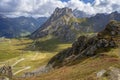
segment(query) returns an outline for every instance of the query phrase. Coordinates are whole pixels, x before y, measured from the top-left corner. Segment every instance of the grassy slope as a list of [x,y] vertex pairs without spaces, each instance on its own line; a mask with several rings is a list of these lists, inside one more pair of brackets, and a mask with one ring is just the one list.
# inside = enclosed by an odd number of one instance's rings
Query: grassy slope
[[[0,47],[0,65],[4,64],[2,63],[1,62],[5,62],[10,65],[14,63],[18,60],[22,58],[24,58],[26,59],[15,66],[13,72],[15,72],[22,68],[23,67],[31,66],[31,69],[25,71],[31,71],[47,63],[51,57],[55,55],[55,54],[63,49],[68,47],[72,45],[71,44],[67,44],[58,42],[55,40],[51,40],[51,38],[46,38],[39,40],[40,42],[39,47],[42,47],[41,52],[39,51],[22,51],[21,49],[25,48],[28,44],[32,42],[31,40],[26,39],[20,40],[12,39],[11,41],[7,40],[1,43]],[[96,77],[96,73],[103,69],[106,69],[110,67],[111,66],[120,67],[120,55],[119,51],[120,52],[119,48],[114,48],[116,49],[112,49],[108,52],[105,52],[100,55],[93,57],[82,60],[81,62],[75,65],[67,66],[65,66],[59,69],[57,69],[45,74],[43,74],[37,77],[28,78],[23,80],[99,80]],[[33,60],[34,55],[35,57],[36,52],[39,53],[35,59]],[[26,72],[24,71],[19,74]],[[8,61],[10,62],[7,62]]]
[[[83,60],[78,64],[69,66],[65,66],[59,69],[56,69],[46,74],[41,75],[37,77],[27,78],[29,79],[23,79],[26,80],[98,80],[100,79],[96,78],[96,73],[100,71],[100,70],[107,69],[112,66],[115,67],[120,67],[120,62],[119,64],[120,60],[119,53],[120,52],[119,48],[115,48],[115,49],[110,50],[112,51],[102,53],[102,55],[97,56],[89,58]],[[106,79],[101,79],[104,80]]]
[[43,38],[36,40],[33,44],[36,46],[35,49],[31,48],[33,49],[29,48],[30,49],[32,50],[32,49],[36,51],[46,52],[51,53],[55,53],[59,52],[64,49],[71,46],[71,42],[62,42],[50,35],[48,36],[47,36]]
[[102,49],[98,51],[99,54],[93,57],[87,58],[77,62],[79,62],[79,63],[72,65],[65,66],[58,69],[52,70],[51,72],[43,74],[39,76],[25,79],[23,80],[109,80],[105,78],[107,77],[103,77],[103,79],[99,79],[95,76],[97,76],[96,74],[100,71],[104,69],[106,70],[107,69],[111,67],[116,67],[120,68],[120,43],[119,41],[117,42],[118,46],[117,48],[109,49],[103,49],[102,51]]
[[[0,66],[3,66],[4,64],[8,65],[12,65],[19,60],[23,58],[26,59],[22,61],[13,67],[13,73],[14,73],[19,70],[29,66],[31,66],[31,68],[27,70],[21,72],[20,74],[21,74],[27,71],[31,71],[36,69],[40,67],[41,66],[45,65],[49,60],[52,56],[53,56],[59,51],[70,46],[72,44],[64,44],[60,43],[55,46],[57,46],[55,51],[52,52],[48,50],[49,51],[33,51],[27,50],[28,51],[22,50],[27,47],[30,43],[31,45],[32,40],[26,39],[20,39],[22,40],[14,39],[4,39],[4,41],[3,39],[1,43],[0,41]],[[52,43],[49,43],[50,44],[41,43],[41,46],[39,47],[45,46],[43,50],[46,50],[47,46],[47,45],[52,45]],[[50,41],[48,39],[48,42],[46,40],[46,43],[47,43]],[[54,41],[54,43],[59,43],[56,41]],[[41,42],[43,41],[39,41]],[[49,46],[51,47],[53,46]],[[19,75],[18,73],[17,75]]]

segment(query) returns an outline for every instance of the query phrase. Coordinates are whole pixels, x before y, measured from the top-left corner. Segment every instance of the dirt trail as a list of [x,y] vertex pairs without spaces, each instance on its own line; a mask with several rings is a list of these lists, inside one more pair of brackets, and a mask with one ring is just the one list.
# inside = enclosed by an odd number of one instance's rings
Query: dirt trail
[[15,75],[25,70],[27,70],[31,68],[31,66],[27,66],[29,67],[26,67],[22,69],[21,69],[18,71],[12,74]]
[[13,67],[19,63],[25,60],[25,58],[21,58],[23,59],[20,59],[13,64],[12,67]]

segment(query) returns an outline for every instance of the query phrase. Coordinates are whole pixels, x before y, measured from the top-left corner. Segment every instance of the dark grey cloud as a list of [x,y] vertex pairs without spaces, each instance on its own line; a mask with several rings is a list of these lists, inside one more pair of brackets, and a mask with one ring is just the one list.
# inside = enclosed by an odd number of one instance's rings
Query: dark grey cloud
[[0,3],[0,12],[4,12],[2,13],[7,12],[12,12],[16,11],[19,5],[19,4],[18,0],[1,0]]

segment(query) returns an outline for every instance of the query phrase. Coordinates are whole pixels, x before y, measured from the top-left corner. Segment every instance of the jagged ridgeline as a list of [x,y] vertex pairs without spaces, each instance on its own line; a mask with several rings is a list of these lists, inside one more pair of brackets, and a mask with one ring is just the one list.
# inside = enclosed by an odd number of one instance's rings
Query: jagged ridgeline
[[[56,38],[57,38],[62,41],[72,41],[76,39],[80,34],[88,33],[92,33],[94,31],[92,27],[92,26],[86,24],[88,23],[83,23],[87,21],[86,20],[85,18],[79,19],[81,18],[76,18],[73,14],[73,13],[72,9],[66,7],[64,8],[56,8],[55,10],[49,19],[37,30],[33,33],[31,34],[30,38],[34,39],[39,38],[40,38],[51,35]],[[81,25],[85,25],[84,27]]]
[[112,21],[108,24],[107,24],[106,28],[102,31],[97,34],[99,35],[89,38],[85,36],[81,36],[73,43],[71,48],[66,49],[62,51],[56,55],[49,61],[48,66],[50,65],[50,66],[54,67],[58,67],[66,65],[75,63],[75,62],[80,60],[84,58],[85,60],[88,57],[95,56],[93,55],[98,55],[103,52],[108,51],[112,48],[114,48],[120,46],[120,22]]
[[76,10],[71,11],[73,10],[71,9],[66,7],[64,8],[56,8],[55,10],[48,20],[38,29],[30,35],[30,38],[35,39],[44,37],[49,36],[51,36],[60,40],[60,41],[64,41],[68,42],[69,41],[73,41],[81,35],[87,35],[85,34],[89,35],[88,34],[90,35],[94,33],[100,32],[100,31],[104,30],[105,26],[109,21],[114,20],[120,21],[120,13],[116,12],[114,12],[110,14],[96,14],[95,16],[89,17],[91,16],[87,17],[83,18],[84,17],[79,17],[81,14],[81,12]]

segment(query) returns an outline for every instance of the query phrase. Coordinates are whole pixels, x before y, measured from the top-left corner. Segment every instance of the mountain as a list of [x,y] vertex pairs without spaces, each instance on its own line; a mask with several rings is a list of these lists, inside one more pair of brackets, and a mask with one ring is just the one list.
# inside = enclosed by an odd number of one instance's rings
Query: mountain
[[60,67],[65,65],[69,65],[75,63],[75,62],[83,59],[93,56],[98,55],[103,52],[108,51],[112,48],[114,48],[118,46],[119,43],[120,45],[119,39],[120,41],[120,22],[112,21],[108,24],[107,25],[104,30],[100,32],[95,36],[91,37],[81,36],[71,45],[73,46],[69,48],[62,51],[56,55],[49,61],[48,66],[52,66],[53,68]]
[[[103,30],[105,27],[103,26],[107,25],[108,22],[112,20],[115,20],[120,21],[120,13],[119,13],[116,11],[109,14],[101,13],[102,14],[99,13],[93,16],[89,16],[91,15],[85,13],[85,12],[77,10],[76,8],[73,12],[74,15],[78,18],[86,18],[86,21],[81,23],[80,25],[84,26],[82,27],[88,26],[92,26],[94,31],[94,32],[98,32]],[[85,25],[82,25],[83,24]]]
[[25,17],[21,16],[23,17],[9,18],[2,15],[0,17],[0,37],[12,38],[16,37],[25,36],[31,33],[36,30],[39,26],[45,22],[47,18],[46,17],[42,17],[37,19],[30,17]]
[[[84,27],[92,26],[93,28],[93,32],[98,32],[104,30],[105,26],[105,24],[106,26],[108,22],[112,20],[120,21],[120,12],[119,14],[117,11],[113,12],[109,14],[101,13],[100,15],[99,13],[94,16],[84,18],[87,20],[83,22],[82,21],[80,25]],[[78,19],[80,14],[79,11],[76,17],[78,17]],[[82,13],[81,14],[82,16]]]
[[66,7],[64,8],[56,8],[55,10],[49,19],[37,30],[33,33],[31,34],[30,38],[34,39],[39,38],[40,38],[51,35],[54,36],[54,37],[59,39],[63,41],[72,41],[76,39],[76,38],[79,34],[80,33],[88,32],[92,32],[92,28],[93,27],[89,26],[84,27],[80,25],[81,23],[82,22],[86,20],[84,19],[79,19],[74,16],[73,13],[72,9]]
[[114,20],[120,21],[120,13],[116,12],[114,12],[110,14],[103,14],[105,13],[100,14],[96,14],[96,15],[91,17],[85,13],[76,9],[72,11],[72,9],[66,7],[64,8],[56,8],[55,10],[48,20],[38,29],[30,35],[30,38],[35,39],[45,37],[51,35],[56,38],[57,38],[62,41],[73,41],[80,35],[94,33],[104,30],[105,26],[109,21]]
[[108,22],[112,20],[115,20],[120,21],[120,12],[119,14],[116,10],[116,12],[112,12],[111,14],[103,14],[105,13],[100,14],[96,14],[96,15],[86,19],[88,20],[85,22],[85,23],[89,25],[92,25],[94,29],[94,32],[98,32],[103,30],[105,27],[103,26],[107,25]]

